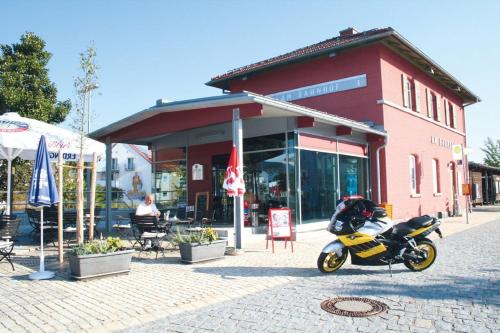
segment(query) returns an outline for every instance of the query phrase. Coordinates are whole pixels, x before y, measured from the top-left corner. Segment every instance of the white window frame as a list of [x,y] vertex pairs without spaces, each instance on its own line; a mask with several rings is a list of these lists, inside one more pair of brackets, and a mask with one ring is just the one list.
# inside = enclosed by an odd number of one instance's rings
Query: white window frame
[[119,170],[118,161],[118,159],[116,158],[112,158],[111,161],[111,168],[114,172],[115,171]]
[[456,116],[456,112],[455,108],[453,104],[449,103],[449,109],[450,127],[453,128],[457,128],[457,125],[456,120],[457,122]]
[[409,166],[410,186],[410,194],[413,195],[418,195],[418,186],[417,181],[418,183],[417,164],[417,159],[415,155],[411,154],[409,157]]
[[127,160],[127,170],[134,170],[135,168],[134,162],[134,158],[132,157],[128,157]]
[[441,194],[441,187],[439,171],[439,160],[435,158],[434,157],[431,161],[432,165],[432,193],[437,194]]

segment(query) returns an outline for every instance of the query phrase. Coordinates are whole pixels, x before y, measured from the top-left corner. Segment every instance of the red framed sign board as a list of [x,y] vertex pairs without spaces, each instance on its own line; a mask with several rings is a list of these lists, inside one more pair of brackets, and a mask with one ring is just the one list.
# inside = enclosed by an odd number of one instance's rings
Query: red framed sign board
[[274,239],[285,239],[285,249],[288,241],[290,241],[292,253],[293,253],[292,227],[291,216],[291,208],[270,208],[268,211],[268,228],[266,240],[266,249],[268,249],[269,238],[272,244],[272,251],[274,254]]

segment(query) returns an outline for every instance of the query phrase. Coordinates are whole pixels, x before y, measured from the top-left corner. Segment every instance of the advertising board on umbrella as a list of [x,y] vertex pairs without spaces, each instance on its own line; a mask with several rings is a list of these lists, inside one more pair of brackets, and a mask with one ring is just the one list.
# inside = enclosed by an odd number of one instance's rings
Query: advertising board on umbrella
[[[39,140],[42,135],[45,135],[48,158],[52,161],[57,161],[60,154],[64,161],[78,161],[81,142],[80,144],[80,134],[30,118],[22,117],[18,113],[8,112],[0,116],[0,158],[7,160],[8,167],[7,190],[8,194],[7,197],[6,214],[10,215],[11,172],[12,172],[11,164],[13,159],[17,157],[27,160],[34,160],[37,152]],[[91,161],[94,153],[101,156],[104,152],[105,148],[104,144],[88,138],[84,138],[83,145],[84,161]]]

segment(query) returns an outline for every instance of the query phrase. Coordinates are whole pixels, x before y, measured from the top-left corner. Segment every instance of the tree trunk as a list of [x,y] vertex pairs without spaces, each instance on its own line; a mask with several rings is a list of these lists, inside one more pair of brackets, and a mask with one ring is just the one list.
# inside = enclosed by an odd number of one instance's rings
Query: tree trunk
[[82,244],[84,240],[84,235],[83,231],[84,221],[83,198],[84,177],[83,176],[83,160],[82,158],[78,161],[77,172],[77,190],[76,207],[77,219],[76,223],[77,233],[77,243]]
[[92,240],[94,235],[94,222],[95,217],[94,215],[95,205],[95,201],[96,179],[96,165],[97,157],[95,152],[93,155],[93,157],[91,169],[91,176],[90,197],[90,212],[89,210],[90,215],[89,220],[89,240]]

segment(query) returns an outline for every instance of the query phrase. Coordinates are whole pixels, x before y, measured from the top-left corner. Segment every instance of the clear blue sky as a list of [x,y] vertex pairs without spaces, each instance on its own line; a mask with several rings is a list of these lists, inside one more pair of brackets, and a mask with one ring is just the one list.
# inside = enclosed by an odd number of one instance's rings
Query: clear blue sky
[[260,0],[244,1],[154,1],[100,0],[73,1],[1,0],[0,43],[7,44],[18,42],[21,35],[27,31],[34,32],[47,42],[46,49],[54,55],[50,63],[50,78],[57,86],[59,99],[74,99],[73,80],[79,73],[79,56],[93,40],[97,48],[100,88],[93,99],[93,110],[96,115],[92,128],[94,130],[153,105],[157,99],[180,100],[221,94],[220,90],[204,85],[211,77],[237,67],[284,53],[338,35],[338,31],[349,26],[362,30],[390,26],[394,28],[484,100],[466,109],[468,142],[473,151],[471,159],[479,162],[484,157],[480,149],[487,136],[500,140],[500,120],[495,103],[498,99],[499,87],[496,81],[500,75],[500,1],[344,1],[264,1]]

